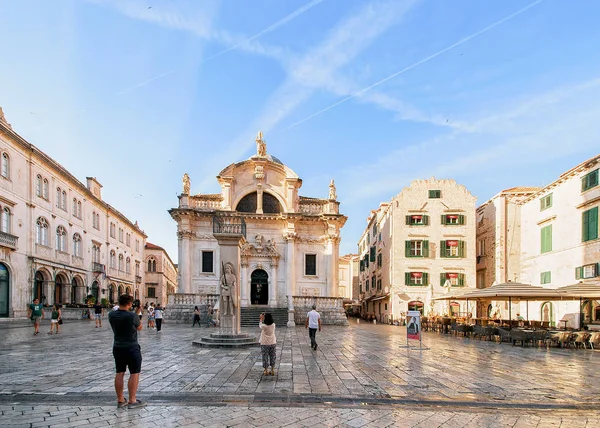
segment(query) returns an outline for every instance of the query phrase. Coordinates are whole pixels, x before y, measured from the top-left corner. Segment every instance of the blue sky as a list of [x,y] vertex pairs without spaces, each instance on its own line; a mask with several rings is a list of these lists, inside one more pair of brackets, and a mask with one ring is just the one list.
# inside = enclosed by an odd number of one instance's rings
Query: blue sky
[[190,174],[193,194],[219,192],[215,176],[224,167],[254,154],[256,131],[263,130],[270,152],[296,171],[303,180],[302,196],[327,197],[330,178],[335,178],[342,212],[350,217],[342,233],[341,254],[354,252],[369,211],[396,194],[414,178],[452,178],[468,187],[481,204],[506,187],[546,185],[573,166],[600,152],[600,35],[597,24],[600,14],[600,1],[441,0],[202,0],[64,0],[60,1],[0,0],[2,58],[0,62],[0,105],[16,131],[65,166],[82,181],[93,175],[103,184],[103,198],[145,229],[150,242],[163,246],[177,261],[176,225],[166,211],[177,205],[184,171]]

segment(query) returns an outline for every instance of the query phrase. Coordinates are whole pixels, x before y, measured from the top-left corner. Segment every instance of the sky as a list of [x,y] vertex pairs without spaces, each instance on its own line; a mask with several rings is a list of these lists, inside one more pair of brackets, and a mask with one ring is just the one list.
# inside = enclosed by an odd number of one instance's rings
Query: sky
[[370,210],[391,199],[414,179],[450,178],[467,187],[482,204],[501,190],[516,186],[545,186],[576,165],[600,153],[600,30],[600,1],[530,0],[221,0],[0,0],[0,105],[14,130],[67,168],[80,182],[93,175],[103,186],[103,199],[141,226],[151,242],[165,248],[173,260],[177,260],[176,224],[167,212],[178,205],[182,174],[190,174],[192,194],[220,192],[215,176],[228,165],[248,158],[256,152],[254,139],[258,131],[264,132],[268,152],[282,160],[304,180],[300,195],[327,198],[330,179],[335,179],[341,212],[349,217],[341,235],[340,254],[355,253]]

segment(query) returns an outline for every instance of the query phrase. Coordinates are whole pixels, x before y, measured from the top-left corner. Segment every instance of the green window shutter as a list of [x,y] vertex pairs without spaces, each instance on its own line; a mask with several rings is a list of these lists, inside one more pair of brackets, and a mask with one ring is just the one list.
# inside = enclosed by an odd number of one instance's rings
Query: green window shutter
[[376,247],[374,246],[373,245],[370,249],[370,255],[369,253],[370,258],[370,262],[375,262],[376,260]]
[[598,237],[598,207],[596,207],[588,211],[590,214],[589,213],[589,218],[588,235],[590,240],[599,238]]
[[597,263],[596,266],[596,277],[599,276],[600,276],[600,263]]
[[458,283],[461,287],[465,285],[465,274],[459,274],[459,278],[457,279],[459,279]]
[[441,215],[441,224],[444,225],[446,224],[446,217],[445,215]]
[[576,279],[581,279],[583,276],[583,267],[576,267],[575,270],[575,275]]
[[405,285],[410,285],[410,272],[406,272],[405,275]]
[[444,273],[440,273],[440,286],[442,286],[443,287],[445,283],[446,279],[446,274]]
[[459,257],[464,258],[465,256],[465,241],[459,241]]
[[429,216],[427,215],[423,215],[422,218],[423,224],[425,225],[429,225]]
[[458,221],[459,219],[459,225],[464,225],[465,223],[465,216],[463,215],[459,215]]
[[552,225],[548,225],[550,226],[543,227],[541,230],[541,253],[545,253],[551,251],[552,249]]
[[423,257],[428,258],[429,258],[429,242],[428,240],[424,240],[422,246],[423,244]]
[[423,272],[422,274],[423,278],[423,285],[428,285],[428,273]]
[[445,258],[446,256],[446,241],[440,241],[440,256],[441,258]]
[[364,262],[362,259],[360,262],[360,270],[361,272],[364,271]]
[[411,223],[411,216],[407,215],[406,217],[405,215],[406,221],[406,225],[410,225]]
[[411,241],[405,241],[405,257],[411,257],[410,253],[410,249]]
[[589,224],[589,211],[586,211],[582,213],[582,242],[584,242],[590,239],[588,236]]

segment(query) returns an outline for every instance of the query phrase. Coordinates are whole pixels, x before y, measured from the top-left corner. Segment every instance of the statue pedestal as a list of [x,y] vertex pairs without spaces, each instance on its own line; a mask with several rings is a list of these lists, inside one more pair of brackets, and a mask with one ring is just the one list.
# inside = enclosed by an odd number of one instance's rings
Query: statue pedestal
[[221,315],[220,320],[220,331],[224,333],[231,334],[236,334],[238,333],[236,320],[234,315]]
[[295,319],[295,311],[293,310],[289,310],[288,314],[288,318],[287,327],[294,327],[296,326]]

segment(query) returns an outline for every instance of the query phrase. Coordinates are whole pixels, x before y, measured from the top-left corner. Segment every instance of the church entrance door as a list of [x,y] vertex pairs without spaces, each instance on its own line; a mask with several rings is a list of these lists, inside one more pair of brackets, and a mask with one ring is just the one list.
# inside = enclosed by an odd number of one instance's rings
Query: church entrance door
[[268,305],[268,276],[267,272],[261,269],[257,269],[251,273],[251,304],[256,305]]

